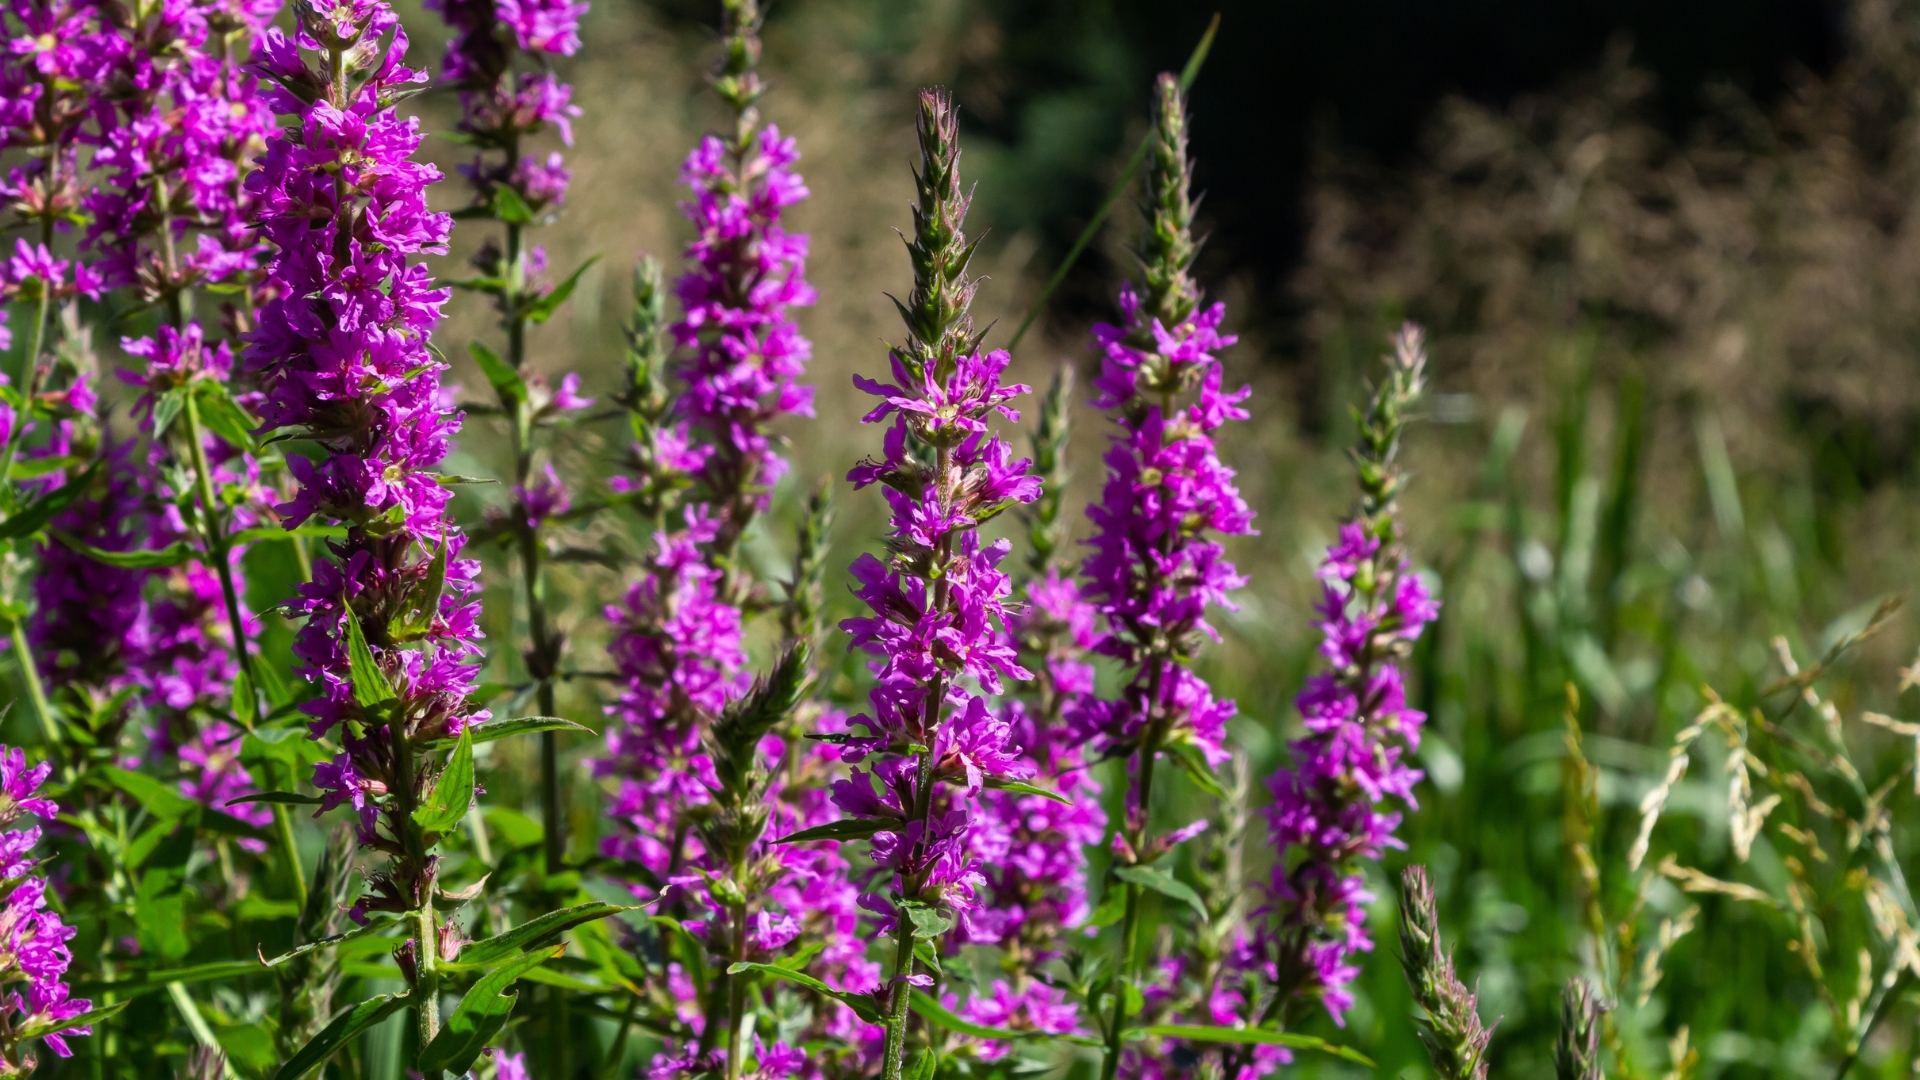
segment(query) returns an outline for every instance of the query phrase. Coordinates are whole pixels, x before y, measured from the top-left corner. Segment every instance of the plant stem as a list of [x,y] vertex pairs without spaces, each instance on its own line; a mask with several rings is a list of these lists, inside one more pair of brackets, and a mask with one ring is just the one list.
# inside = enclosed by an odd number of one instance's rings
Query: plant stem
[[913,941],[911,924],[903,904],[896,917],[896,953],[889,1011],[885,1021],[886,1035],[883,1060],[883,1080],[900,1080],[911,986],[901,976],[910,973],[913,957]]
[[[1123,1031],[1127,1020],[1127,989],[1131,986],[1139,927],[1140,888],[1132,883],[1122,882],[1127,897],[1120,938],[1120,952],[1115,971],[1114,993],[1101,1076],[1103,1080],[1114,1080],[1119,1066]],[[1151,723],[1139,749],[1137,819],[1130,838],[1136,856],[1144,853],[1149,834],[1148,821],[1155,761],[1159,743],[1157,723]],[[1158,680],[1156,676],[1153,697],[1157,698]]]
[[251,729],[258,715],[251,664],[247,649],[244,619],[232,573],[229,545],[218,509],[209,463],[203,443],[204,431],[199,416],[195,395],[190,392],[185,395],[184,415],[191,458],[195,471],[201,511],[200,518],[207,554],[219,580],[226,609],[234,654],[241,673],[246,679],[246,694],[237,694],[236,713],[246,728]]
[[49,754],[57,763],[61,756],[61,748],[59,726],[46,694],[26,635],[24,621],[15,618],[11,623],[10,635],[15,658],[25,684],[28,696],[47,742]]
[[[235,686],[235,715],[247,731],[253,731],[259,716],[256,680],[252,673],[243,615],[231,568],[230,545],[217,506],[195,395],[188,392],[183,411],[201,509],[200,517],[208,561],[212,563],[220,583],[227,612],[233,651],[244,679]],[[309,894],[288,810],[283,804],[271,804],[276,838],[299,904],[304,905]]]
[[[29,409],[37,390],[38,358],[44,345],[45,331],[51,309],[51,293],[44,287],[36,307],[36,314],[31,327],[19,382]],[[23,416],[14,426],[15,430],[0,456],[0,485],[8,481],[20,441],[26,427]]]

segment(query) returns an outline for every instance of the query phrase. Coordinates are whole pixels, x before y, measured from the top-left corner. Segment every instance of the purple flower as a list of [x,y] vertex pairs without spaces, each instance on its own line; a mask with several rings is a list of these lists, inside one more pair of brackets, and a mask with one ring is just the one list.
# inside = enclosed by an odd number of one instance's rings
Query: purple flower
[[787,463],[774,452],[769,425],[783,415],[812,416],[812,390],[798,383],[812,350],[787,309],[813,304],[816,293],[803,279],[808,237],[783,230],[781,212],[809,194],[792,167],[799,157],[795,141],[771,127],[744,141],[736,154],[716,136],[708,136],[688,157],[680,178],[693,189],[694,199],[682,205],[697,230],[685,253],[690,266],[674,286],[684,315],[668,329],[684,354],[675,371],[684,388],[675,403],[674,419],[705,452],[695,475],[731,537],[737,538],[754,515],[764,508]]
[[[408,746],[455,735],[487,714],[468,701],[477,671],[478,563],[460,557],[466,540],[447,516],[448,492],[430,471],[444,458],[460,417],[443,412],[439,362],[426,345],[448,293],[434,288],[418,254],[443,251],[450,220],[427,209],[425,190],[439,171],[411,160],[421,138],[416,123],[380,103],[393,88],[424,79],[403,65],[407,39],[391,10],[377,0],[326,1],[301,8],[302,27],[294,40],[273,29],[263,35],[258,67],[279,81],[268,97],[295,124],[277,129],[258,170],[246,179],[262,235],[276,247],[267,271],[275,294],[248,340],[244,363],[263,389],[260,410],[268,427],[295,427],[323,447],[318,459],[292,458],[300,492],[278,510],[289,527],[315,517],[348,530],[314,560],[313,577],[283,609],[306,617],[293,645],[298,671],[322,691],[307,707],[316,736],[337,727],[347,759],[318,767],[314,780],[329,803],[365,802],[376,783],[390,794],[372,824],[362,817],[362,841],[395,853],[391,867],[375,874],[359,911],[416,911],[433,884],[436,858],[399,841],[433,772],[426,761],[396,762],[390,726],[363,707],[348,660],[349,620],[357,621],[397,700],[389,709],[404,720]],[[337,50],[353,78],[336,86],[326,63],[310,68],[301,50]],[[392,32],[389,49],[355,48]],[[283,87],[315,88],[310,103]],[[400,788],[403,764],[414,789]]]
[[578,20],[589,9],[587,4],[548,0],[496,0],[496,11],[501,24],[511,30],[519,47],[526,51],[561,56],[570,56],[579,49]]
[[[0,904],[0,982],[27,982],[25,999],[16,991],[0,1000],[5,1036],[0,1038],[6,1061],[25,1062],[30,1073],[32,1057],[13,1033],[25,1026],[69,1019],[89,1011],[90,1001],[69,998],[65,977],[72,958],[67,943],[77,931],[64,924],[58,913],[47,909],[45,878],[36,875],[37,861],[28,854],[41,837],[37,825],[0,833],[0,876],[15,883]],[[0,823],[10,824],[26,813],[51,821],[58,807],[37,794],[51,768],[46,762],[28,768],[22,750],[0,746]],[[61,1058],[72,1054],[64,1037],[89,1035],[92,1028],[84,1025],[44,1037],[47,1044]]]
[[941,91],[922,92],[918,132],[922,151],[915,235],[908,245],[918,272],[902,314],[909,328],[909,342],[890,351],[894,385],[856,377],[857,387],[882,399],[864,422],[888,422],[882,458],[863,461],[848,474],[858,488],[881,484],[892,512],[887,561],[864,554],[851,569],[871,614],[842,621],[854,647],[871,655],[870,711],[849,722],[866,731],[844,738],[853,775],[835,786],[834,802],[877,827],[869,847],[882,889],[860,899],[879,931],[900,935],[887,1003],[885,1062],[890,1076],[899,1066],[905,1032],[905,988],[928,977],[914,974],[908,948],[911,912],[920,923],[923,908],[944,909],[983,937],[997,933],[982,910],[987,883],[969,842],[986,780],[1030,777],[1036,771],[1012,737],[1008,716],[990,709],[984,695],[1001,693],[1003,678],[1031,679],[1018,660],[1006,608],[1012,584],[999,565],[1011,547],[1005,540],[983,545],[977,525],[1014,505],[1038,499],[1040,483],[986,424],[991,413],[1018,418],[1006,403],[1029,388],[998,382],[1009,360],[1005,352],[982,353],[964,309],[974,287],[963,275],[926,274],[925,267],[964,268],[966,242],[959,229],[967,206],[959,185],[957,125],[950,101]]
[[1408,707],[1399,661],[1439,609],[1401,551],[1393,498],[1401,481],[1392,459],[1403,414],[1420,392],[1424,357],[1420,332],[1409,325],[1397,338],[1386,381],[1362,418],[1362,514],[1344,527],[1317,571],[1325,586],[1317,622],[1330,670],[1312,677],[1295,701],[1309,734],[1291,744],[1293,762],[1271,778],[1270,833],[1280,854],[1269,888],[1274,921],[1261,945],[1280,994],[1318,998],[1338,1024],[1354,999],[1347,987],[1359,972],[1352,955],[1374,947],[1366,928],[1361,860],[1378,860],[1387,848],[1404,846],[1393,835],[1401,814],[1387,808],[1397,803],[1414,806],[1413,788],[1423,775],[1404,761],[1418,746],[1424,714]]

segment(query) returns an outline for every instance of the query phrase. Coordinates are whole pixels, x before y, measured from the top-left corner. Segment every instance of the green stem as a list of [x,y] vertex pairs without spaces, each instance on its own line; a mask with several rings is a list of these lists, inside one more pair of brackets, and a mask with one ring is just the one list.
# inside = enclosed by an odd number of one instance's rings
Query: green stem
[[[235,714],[245,729],[252,732],[259,717],[257,682],[252,672],[243,615],[231,567],[230,545],[218,509],[195,396],[189,391],[186,395],[184,412],[191,460],[194,467],[201,511],[200,515],[208,559],[216,571],[227,613],[234,654],[244,679],[234,695]],[[304,906],[309,895],[289,812],[283,804],[272,804],[276,839],[298,902]]]
[[61,756],[61,742],[59,726],[47,696],[35,662],[22,620],[14,619],[11,623],[11,640],[15,658],[25,684],[28,696],[47,742],[49,754],[57,763]]
[[910,985],[901,976],[909,974],[913,961],[913,941],[911,923],[903,906],[896,917],[896,953],[889,1011],[885,1021],[886,1035],[883,1060],[883,1080],[901,1080],[904,1045],[910,999]]
[[[743,1043],[742,1018],[744,1011],[747,978],[742,975],[729,975],[728,999],[727,1080],[740,1080],[742,1073]],[[734,951],[733,961],[737,962],[746,960],[746,904],[742,901],[732,912]],[[735,881],[741,880],[737,870]]]
[[[416,947],[418,959],[418,984],[415,992],[418,998],[416,1013],[419,1046],[424,1050],[440,1031],[439,1004],[439,977],[437,961],[437,925],[431,897],[428,897],[414,914]],[[444,1074],[436,1070],[424,1080],[441,1080]]]
[[[1126,897],[1126,907],[1121,930],[1120,953],[1116,967],[1112,1006],[1101,1076],[1103,1080],[1114,1080],[1119,1066],[1122,1038],[1127,1020],[1127,990],[1132,981],[1138,942],[1140,891],[1133,883],[1122,883]],[[1130,838],[1136,856],[1144,855],[1149,837],[1149,819],[1154,768],[1158,746],[1157,725],[1150,725],[1139,750],[1138,819]],[[1149,700],[1157,700],[1157,686]]]
[[[22,387],[29,408],[37,392],[38,358],[44,346],[45,332],[51,309],[50,289],[43,288],[36,307],[36,314],[30,329],[27,348],[23,356],[21,376],[17,384]],[[0,456],[0,484],[7,483],[26,425],[23,418],[14,427],[12,435]]]

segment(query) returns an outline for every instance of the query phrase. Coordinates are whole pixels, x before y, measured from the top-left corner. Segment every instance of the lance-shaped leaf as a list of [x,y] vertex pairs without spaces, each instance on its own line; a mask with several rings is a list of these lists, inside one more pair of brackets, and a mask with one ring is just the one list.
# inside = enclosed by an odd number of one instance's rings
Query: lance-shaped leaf
[[0,523],[0,540],[13,539],[31,535],[44,527],[53,516],[72,502],[88,487],[100,467],[100,462],[97,458],[81,475],[24,507]]
[[109,993],[126,1000],[163,989],[170,983],[191,984],[212,981],[227,982],[257,973],[260,969],[255,961],[236,960],[215,962],[136,973],[116,980],[76,980],[72,985],[73,994],[80,997]]
[[323,797],[290,792],[271,791],[257,793],[228,800],[221,805],[229,807],[250,803],[261,803],[291,805],[321,805],[324,801]]
[[469,731],[464,727],[449,760],[424,803],[413,811],[413,820],[426,834],[444,834],[454,830],[467,815],[472,805],[474,784],[473,742]]
[[1228,794],[1222,782],[1198,746],[1191,742],[1181,741],[1166,745],[1164,749],[1197,785],[1207,794],[1218,799],[1228,798]]
[[927,1020],[953,1031],[978,1038],[1006,1041],[1033,1040],[1057,1040],[1085,1046],[1102,1046],[1100,1040],[1078,1034],[1054,1034],[1033,1030],[1016,1030],[990,1027],[965,1020],[944,1007],[934,998],[919,990],[913,990],[910,1000],[912,1010]]
[[1006,791],[1017,794],[1040,796],[1064,805],[1073,806],[1072,800],[1055,791],[1025,782],[997,777],[985,777],[982,784],[987,788]]
[[318,538],[337,539],[346,537],[347,530],[343,527],[311,524],[307,524],[291,529],[268,525],[251,527],[237,531],[230,536],[229,540],[237,544],[247,544],[275,540],[291,540],[297,538]]
[[1159,893],[1173,899],[1181,901],[1191,906],[1203,921],[1211,918],[1200,896],[1191,887],[1175,878],[1165,870],[1149,866],[1131,866],[1115,870],[1114,875],[1121,880]]
[[[519,735],[551,731],[570,731],[588,734],[596,734],[592,729],[576,722],[558,717],[531,716],[512,718],[495,718],[467,725],[464,731],[471,733],[471,740],[475,745]],[[433,747],[455,742],[453,737],[423,741],[418,745]],[[479,689],[474,695],[479,697]]]
[[786,835],[772,842],[778,844],[799,843],[819,841],[844,841],[868,838],[882,831],[895,830],[903,827],[900,822],[883,819],[869,819],[847,818]]
[[571,295],[584,272],[598,261],[600,256],[596,254],[585,261],[567,278],[549,292],[531,300],[524,309],[523,314],[528,321],[535,323],[545,323]]
[[381,995],[358,1003],[342,1011],[291,1058],[274,1075],[274,1080],[298,1080],[323,1063],[350,1039],[408,1005],[410,999],[405,995],[389,993]]
[[909,900],[904,906],[913,927],[913,935],[916,939],[929,940],[936,938],[950,930],[955,925],[955,915],[948,909]]
[[564,945],[522,954],[478,980],[463,998],[453,1014],[446,1018],[441,1030],[422,1052],[419,1061],[420,1070],[427,1076],[438,1076],[443,1073],[466,1074],[489,1040],[504,1024],[517,1000],[517,991],[510,991],[512,984],[528,971],[549,960],[558,958],[564,951]]
[[494,936],[468,943],[462,947],[456,962],[443,963],[443,967],[454,970],[486,967],[505,959],[543,940],[585,923],[611,916],[620,912],[638,909],[596,901],[547,913]]
[[93,774],[106,783],[134,798],[147,812],[164,821],[176,821],[194,813],[200,805],[182,796],[172,787],[153,777],[117,766],[105,765],[93,769]]
[[101,1022],[117,1014],[129,1005],[130,1001],[121,1001],[64,1019],[43,1018],[31,1021],[15,1030],[14,1034],[19,1039],[38,1038]]
[[735,975],[751,972],[764,974],[805,987],[825,996],[838,1000],[849,1007],[863,1020],[869,1023],[881,1023],[881,1013],[872,995],[847,993],[835,990],[822,981],[810,975],[769,964],[749,962],[737,962],[728,967],[728,974]]
[[183,541],[176,541],[162,548],[121,551],[111,551],[92,546],[63,531],[56,531],[52,533],[62,544],[79,553],[104,564],[122,568],[154,568],[180,565],[193,557],[195,552],[192,546]]
[[513,367],[487,346],[478,342],[470,342],[470,352],[490,384],[504,401],[519,401],[525,399],[526,390],[523,378]]
[[1275,1045],[1298,1049],[1308,1049],[1330,1054],[1369,1068],[1374,1067],[1375,1062],[1353,1049],[1336,1045],[1316,1037],[1261,1028],[1241,1028],[1195,1025],[1155,1025],[1129,1029],[1122,1036],[1128,1040],[1156,1037],[1172,1038],[1186,1041],[1248,1045]]
[[392,684],[373,656],[356,614],[347,605],[343,613],[348,636],[348,652],[353,692],[356,700],[363,708],[376,708],[394,700],[397,694]]
[[359,938],[386,928],[399,920],[391,917],[376,917],[364,925],[302,945],[270,959],[260,958],[257,963],[268,968],[276,967],[301,956]]
[[224,384],[209,380],[196,383],[195,405],[200,418],[206,427],[234,447],[249,452],[256,450],[252,433],[258,425],[230,396]]

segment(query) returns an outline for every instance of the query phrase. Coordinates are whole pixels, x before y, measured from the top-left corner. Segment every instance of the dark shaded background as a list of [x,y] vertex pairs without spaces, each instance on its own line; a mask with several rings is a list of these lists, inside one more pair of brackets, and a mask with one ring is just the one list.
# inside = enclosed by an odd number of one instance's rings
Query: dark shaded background
[[[1196,176],[1212,231],[1202,270],[1205,277],[1249,276],[1266,320],[1291,321],[1284,285],[1297,264],[1306,227],[1301,202],[1317,147],[1359,154],[1389,169],[1410,159],[1437,102],[1456,92],[1496,108],[1521,93],[1549,88],[1592,66],[1612,41],[1630,41],[1633,63],[1657,78],[1655,115],[1676,139],[1702,115],[1706,87],[1729,83],[1766,108],[1803,72],[1824,76],[1844,49],[1841,7],[1821,0],[1361,0],[1354,2],[1232,0],[1212,5],[1129,0],[1094,4],[1069,0],[988,0],[965,6],[951,76],[974,141],[985,135],[1010,151],[981,183],[983,214],[1003,230],[1035,229],[1043,239],[1040,264],[1054,266],[1103,196],[1131,135],[1140,131],[1152,74],[1180,68],[1215,10],[1222,15],[1222,31],[1191,98]],[[1104,314],[1116,268],[1096,249],[1070,280],[1058,302],[1072,321]],[[668,0],[662,7],[674,21],[699,22],[709,6],[692,0]],[[777,21],[802,6],[775,4],[769,17]]]

